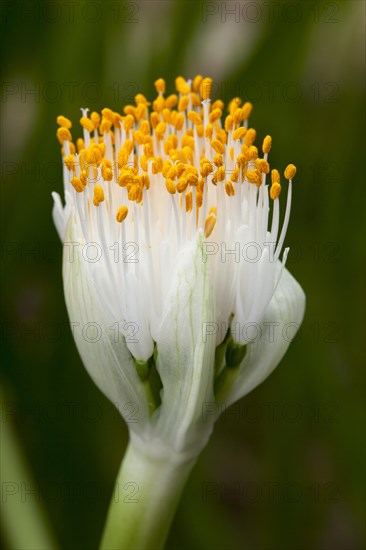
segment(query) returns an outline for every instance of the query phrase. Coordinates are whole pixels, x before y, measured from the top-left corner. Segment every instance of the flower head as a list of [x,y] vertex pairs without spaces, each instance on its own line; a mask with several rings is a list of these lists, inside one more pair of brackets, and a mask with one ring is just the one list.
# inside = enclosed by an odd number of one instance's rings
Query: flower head
[[[297,169],[291,163],[284,171],[287,195],[284,219],[280,225],[281,178],[278,169],[270,169],[269,156],[273,140],[268,135],[256,146],[256,131],[248,124],[253,105],[235,97],[229,104],[226,113],[222,100],[211,101],[212,79],[196,76],[193,81],[177,77],[176,94],[166,95],[165,81],[160,78],[155,83],[158,96],[151,104],[141,93],[136,96],[134,105],[124,106],[123,115],[105,107],[100,114],[82,109],[83,138],[72,141],[70,120],[59,116],[57,136],[61,144],[64,168],[65,208],[55,192],[53,213],[56,226],[63,242],[75,245],[72,261],[69,250],[64,253],[64,280],[66,300],[71,321],[95,322],[103,328],[103,338],[92,346],[81,337],[75,336],[84,363],[101,389],[114,401],[138,402],[142,431],[151,423],[151,410],[156,409],[155,419],[161,432],[181,434],[180,441],[195,438],[193,426],[199,422],[203,402],[223,396],[228,403],[239,398],[265,378],[281,359],[288,346],[282,335],[270,341],[268,329],[271,323],[301,323],[305,302],[302,290],[284,267],[288,251],[283,247],[290,216],[292,184]],[[157,403],[152,404],[151,393],[153,370],[158,381]],[[251,330],[260,327],[262,340],[253,340]],[[111,327],[121,336],[117,341]],[[146,379],[150,385],[146,394]]]

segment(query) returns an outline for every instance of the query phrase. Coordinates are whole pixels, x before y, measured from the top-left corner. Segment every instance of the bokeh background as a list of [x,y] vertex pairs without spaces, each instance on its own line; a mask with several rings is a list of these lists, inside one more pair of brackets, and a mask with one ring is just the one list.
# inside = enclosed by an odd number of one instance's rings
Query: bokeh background
[[39,508],[49,523],[49,531],[61,549],[97,548],[115,476],[127,442],[127,430],[115,411],[89,379],[78,356],[68,325],[62,289],[61,246],[51,220],[51,191],[62,189],[59,146],[55,134],[58,113],[78,121],[81,106],[99,110],[107,106],[119,111],[140,91],[153,100],[155,78],[165,77],[171,94],[176,76],[211,75],[215,81],[215,96],[227,101],[237,95],[254,103],[251,121],[262,139],[268,132],[274,137],[272,163],[281,169],[293,161],[299,169],[287,242],[292,248],[287,264],[307,294],[307,312],[301,332],[278,368],[264,384],[224,414],[190,478],[166,545],[172,549],[218,550],[307,549],[357,550],[364,547],[364,263],[363,201],[364,197],[364,1],[230,2],[170,1],[1,1],[1,111],[2,369],[2,541],[5,549],[29,548],[33,537],[37,537],[37,518],[30,509]]

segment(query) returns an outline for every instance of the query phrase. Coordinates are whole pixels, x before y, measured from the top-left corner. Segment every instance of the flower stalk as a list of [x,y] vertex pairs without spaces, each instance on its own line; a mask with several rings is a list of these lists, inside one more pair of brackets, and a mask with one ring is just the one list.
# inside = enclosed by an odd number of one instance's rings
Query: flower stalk
[[163,548],[172,521],[184,487],[195,460],[187,459],[182,456],[167,453],[162,448],[161,453],[157,453],[158,447],[151,445],[151,451],[147,449],[143,452],[130,442],[121,465],[116,481],[114,493],[111,501],[100,548],[104,550],[158,550]]

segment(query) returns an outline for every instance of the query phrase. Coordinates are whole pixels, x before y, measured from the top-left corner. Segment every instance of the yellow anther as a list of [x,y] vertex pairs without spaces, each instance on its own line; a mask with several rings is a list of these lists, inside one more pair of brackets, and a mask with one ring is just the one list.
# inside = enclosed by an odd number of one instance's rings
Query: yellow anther
[[166,101],[163,96],[159,96],[154,100],[153,105],[153,107],[154,111],[161,112],[167,105],[166,106]]
[[203,201],[203,196],[202,192],[201,192],[197,190],[196,195],[196,202],[197,208],[198,208],[202,207]]
[[189,104],[189,96],[187,95],[183,95],[180,99],[178,105],[178,109],[179,111],[183,111],[186,110]]
[[205,129],[205,137],[211,139],[213,135],[213,128],[212,124],[207,124],[206,128]]
[[277,182],[275,182],[270,188],[270,195],[271,199],[275,200],[276,199],[280,196],[281,190],[281,185]]
[[262,181],[262,175],[260,171],[258,170],[248,170],[246,173],[246,177],[249,182],[255,184],[259,187],[261,185]]
[[89,119],[87,117],[83,116],[82,118],[81,116],[80,122],[81,126],[85,129],[90,133],[94,131],[94,126],[93,122]]
[[148,159],[152,158],[154,155],[153,147],[151,143],[146,143],[144,146],[144,153]]
[[294,177],[296,173],[297,170],[295,166],[296,165],[290,164],[286,167],[284,174],[285,178],[288,180],[292,180]]
[[232,137],[235,140],[240,140],[246,135],[247,131],[248,130],[244,127],[239,127],[233,132]]
[[223,165],[223,158],[222,154],[218,153],[217,153],[214,158],[213,160],[214,164],[218,167]]
[[129,200],[134,201],[138,201],[139,198],[141,193],[141,188],[139,184],[138,183],[134,183],[128,191],[128,196]]
[[161,172],[163,167],[163,161],[161,157],[155,157],[152,163],[152,172],[153,174],[157,174]]
[[222,110],[219,108],[215,108],[217,109],[212,110],[209,116],[209,122],[212,123],[216,122],[217,120],[221,118],[222,114]]
[[146,173],[139,176],[141,185],[144,188],[148,190],[150,187],[150,179],[147,173]]
[[94,187],[94,194],[93,203],[95,206],[99,206],[100,203],[104,201],[104,192],[102,188],[102,187],[97,185],[97,186]]
[[216,127],[216,136],[219,141],[221,141],[221,143],[226,144],[227,142],[227,134],[224,129],[222,129],[218,127]]
[[225,148],[224,146],[219,139],[214,139],[212,140],[211,141],[211,147],[218,153],[223,154],[225,150]]
[[190,192],[188,193],[186,193],[186,212],[190,212],[192,209],[192,193]]
[[96,167],[101,165],[103,160],[101,152],[99,148],[95,145],[91,145],[86,151],[86,161],[88,166],[92,166]]
[[126,218],[128,214],[128,207],[126,206],[121,206],[118,210],[116,214],[116,218],[117,222],[122,223]]
[[244,116],[244,120],[247,120],[249,117],[252,111],[253,107],[252,103],[248,102],[245,102],[242,108]]
[[193,137],[189,135],[185,134],[182,138],[182,146],[183,148],[187,146],[191,148],[193,151],[195,144],[195,142]]
[[211,173],[213,172],[213,167],[211,163],[207,158],[203,158],[200,162],[201,170],[200,168],[200,173],[202,177],[206,177]]
[[205,238],[208,238],[212,233],[216,223],[216,216],[214,213],[210,213],[207,217],[205,221],[204,232]]
[[233,120],[235,124],[240,124],[244,119],[244,110],[239,107],[237,108],[236,108],[232,115],[233,116]]
[[229,153],[231,160],[234,160],[234,148],[232,147],[229,149]]
[[202,75],[196,75],[194,79],[192,84],[192,88],[194,92],[199,93],[200,91],[200,86],[202,82],[203,78]]
[[197,112],[193,111],[189,111],[188,114],[188,119],[196,125],[201,125],[202,123],[202,119],[200,115]]
[[224,102],[220,99],[218,99],[212,103],[211,106],[211,112],[212,112],[216,109],[220,109],[222,112],[224,108]]
[[165,101],[165,107],[170,109],[176,106],[178,102],[178,97],[176,94],[172,94],[168,96]]
[[103,159],[102,166],[102,175],[104,180],[107,181],[112,181],[113,179],[113,174],[112,165],[111,161],[107,159]]
[[167,178],[166,181],[166,188],[168,192],[172,195],[174,195],[176,191],[176,190],[173,179]]
[[135,117],[130,114],[129,114],[124,118],[123,125],[126,132],[130,131],[134,126],[134,122],[135,122],[134,118]]
[[180,76],[176,78],[175,83],[177,91],[181,94],[186,94],[190,93],[190,87],[186,81],[183,77]]
[[222,181],[224,181],[226,176],[226,171],[224,166],[220,166],[217,170],[215,174],[215,178],[217,182]]
[[203,137],[204,135],[204,128],[202,124],[196,126],[197,134],[198,137]]
[[145,136],[142,132],[141,130],[137,130],[133,132],[133,137],[135,142],[139,145],[143,145],[144,143]]
[[139,160],[141,168],[145,171],[148,171],[148,166],[147,157],[146,155],[142,155]]
[[148,121],[147,120],[143,120],[140,124],[139,130],[145,135],[149,135],[150,131],[150,125]]
[[134,179],[134,175],[132,171],[128,169],[123,169],[120,174],[118,178],[118,183],[121,187],[125,187],[129,184],[131,184]]
[[69,129],[72,127],[72,122],[67,118],[61,115],[57,117],[57,124],[62,127]]
[[251,160],[256,160],[258,157],[258,150],[256,146],[251,145],[248,149],[247,155],[248,153],[248,159]]
[[178,131],[182,129],[184,124],[184,115],[180,113],[179,113],[176,118],[175,125],[176,130]]
[[182,162],[180,162],[176,165],[177,175],[178,179],[180,177],[186,172],[188,173],[189,169],[189,165],[188,167],[185,163]]
[[102,117],[106,119],[112,124],[114,123],[115,115],[115,113],[109,108],[105,108],[101,110],[102,116]]
[[152,128],[154,128],[154,130],[159,123],[161,121],[159,113],[155,111],[152,111],[150,115],[150,120]]
[[259,159],[258,157],[255,162],[257,168],[263,173],[268,174],[270,170],[270,167],[268,162],[264,159]]
[[236,164],[242,167],[244,167],[248,160],[246,155],[242,153],[238,155],[236,160]]
[[207,77],[202,80],[200,87],[200,91],[202,99],[203,100],[205,100],[210,99],[212,91],[213,83],[213,82],[212,78]]
[[100,132],[101,134],[105,134],[109,133],[111,128],[112,124],[107,118],[103,117],[100,124]]
[[249,147],[253,144],[256,138],[256,133],[255,129],[251,128],[249,128],[244,138],[244,143]]
[[230,196],[230,197],[235,195],[235,190],[233,185],[231,181],[229,179],[225,184],[225,190],[228,196]]
[[176,188],[176,189],[178,193],[181,193],[185,191],[188,185],[188,179],[184,177],[180,177],[182,178],[179,178]]
[[165,176],[169,179],[176,179],[178,176],[178,165],[173,165],[167,172],[167,176]]
[[137,121],[145,117],[147,106],[145,103],[139,103],[135,111],[135,117]]
[[127,166],[127,165],[129,158],[129,154],[127,150],[127,149],[122,147],[118,153],[118,166],[120,169]]
[[147,105],[151,105],[150,104],[147,99],[143,94],[140,93],[135,96],[135,102],[138,107],[139,104],[143,104],[149,106]]
[[268,135],[264,138],[262,148],[263,153],[269,153],[271,149],[272,143],[272,139],[270,135]]
[[166,84],[164,79],[160,78],[154,82],[154,83],[156,90],[158,93],[164,95],[166,90]]
[[71,141],[72,139],[70,131],[65,127],[60,127],[59,129],[58,127],[56,134],[59,141],[62,145],[64,142],[65,141]]
[[191,173],[187,173],[186,176],[187,181],[190,186],[197,186],[198,182],[199,179],[197,174]]
[[171,161],[167,160],[163,162],[163,164],[162,173],[164,177],[167,177],[167,175],[169,171],[172,166],[172,165]]
[[190,95],[193,108],[194,107],[200,107],[201,105],[201,101],[200,96],[196,93],[191,93]]
[[76,142],[76,147],[79,154],[81,150],[84,149],[84,140],[82,138],[78,138]]
[[93,124],[95,129],[98,129],[100,125],[101,118],[99,114],[100,113],[94,112],[91,113],[90,118]]
[[73,154],[70,154],[64,158],[64,163],[70,171],[73,171],[75,168],[75,158]]
[[171,110],[167,108],[164,108],[161,113],[162,113],[163,121],[168,124],[172,123],[171,122]]
[[135,106],[131,105],[126,105],[123,109],[124,114],[126,115],[130,115],[134,116],[135,114]]
[[83,191],[84,190],[84,186],[80,178],[74,177],[71,179],[71,183],[75,190],[79,193]]
[[239,168],[235,168],[231,174],[230,178],[232,182],[238,182],[239,176]]
[[225,120],[225,131],[228,132],[232,130],[233,128],[233,117],[230,115],[228,115]]
[[155,133],[158,140],[162,141],[164,138],[164,137],[166,130],[166,124],[163,122],[159,122],[155,129]]
[[106,147],[105,143],[101,142],[96,145],[96,146],[100,151],[102,156],[104,156],[106,151]]
[[272,184],[276,183],[280,183],[280,175],[277,169],[272,169],[271,174],[271,178]]

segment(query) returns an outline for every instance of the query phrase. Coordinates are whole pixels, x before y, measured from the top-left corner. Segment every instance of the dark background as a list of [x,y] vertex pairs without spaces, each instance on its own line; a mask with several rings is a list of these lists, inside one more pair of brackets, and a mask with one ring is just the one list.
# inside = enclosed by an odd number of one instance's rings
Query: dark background
[[[1,507],[15,505],[20,531],[27,509],[35,503],[46,512],[61,549],[97,548],[115,476],[127,442],[127,430],[112,406],[93,385],[81,364],[69,329],[62,288],[61,263],[62,248],[51,220],[51,190],[62,191],[60,152],[56,136],[56,115],[62,114],[77,122],[81,106],[99,110],[107,106],[119,111],[140,91],[153,100],[155,78],[164,77],[172,94],[176,75],[208,74],[215,79],[216,95],[226,102],[236,94],[255,103],[251,120],[261,140],[267,132],[274,136],[270,162],[281,170],[291,161],[299,168],[287,244],[292,247],[287,265],[307,293],[307,311],[301,332],[278,368],[266,382],[224,414],[190,478],[170,534],[169,549],[310,549],[357,550],[364,547],[364,258],[363,224],[364,174],[364,1],[324,2],[162,2],[62,2],[1,2],[1,112],[2,366],[3,405],[1,423],[3,444],[9,429],[13,430],[32,475],[37,497],[22,495],[20,478],[9,478],[7,446],[2,448],[2,480],[18,482],[20,490],[2,500]],[[5,548],[15,548],[8,540]]]

